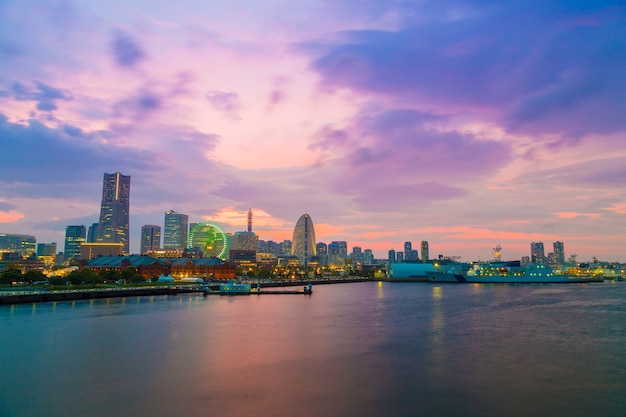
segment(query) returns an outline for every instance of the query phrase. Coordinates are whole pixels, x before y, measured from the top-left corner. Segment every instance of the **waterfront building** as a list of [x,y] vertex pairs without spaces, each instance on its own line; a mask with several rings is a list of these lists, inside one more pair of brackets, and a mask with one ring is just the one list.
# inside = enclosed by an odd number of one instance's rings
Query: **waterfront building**
[[241,266],[245,272],[255,267],[257,258],[256,255],[257,254],[256,250],[234,249],[229,249],[229,261],[235,265]]
[[332,241],[328,246],[328,253],[331,255],[340,255],[345,257],[348,253],[347,248],[347,242],[345,241]]
[[231,235],[229,247],[232,249],[237,249],[251,251],[256,251],[258,244],[258,236],[253,232],[247,232],[239,231]]
[[54,265],[56,257],[57,244],[54,242],[51,243],[38,243],[36,251],[37,259],[38,259],[48,266]]
[[429,260],[429,247],[428,242],[424,240],[424,241],[421,242],[421,258],[423,263],[427,263]]
[[532,242],[531,245],[531,262],[534,263],[544,264],[546,261],[543,242]]
[[187,247],[189,230],[188,215],[176,212],[172,210],[165,211],[163,235],[163,249],[179,249],[183,250]]
[[267,253],[274,254],[279,254],[281,249],[280,244],[276,242],[269,240],[271,241],[267,241]]
[[285,240],[278,245],[280,245],[280,249],[279,254],[284,255],[290,255],[292,251],[292,241],[290,240]]
[[351,255],[352,259],[354,263],[362,263],[364,254],[361,247],[359,246],[354,246]]
[[89,226],[87,234],[86,242],[92,243],[96,242],[98,226],[98,223],[94,223]]
[[79,258],[80,253],[80,245],[86,241],[87,233],[85,225],[70,225],[66,227],[64,250],[64,257],[66,261]]
[[565,262],[564,247],[564,243],[560,241],[557,241],[553,243],[553,252],[555,257],[555,261],[557,265],[563,265]]
[[0,253],[9,252],[17,253],[22,258],[28,258],[36,254],[36,237],[29,235],[0,233]]
[[394,249],[390,249],[388,252],[388,262],[391,263],[395,263],[396,261],[396,252]]
[[412,241],[408,241],[404,243],[404,250],[405,260],[409,261],[413,260],[417,260],[417,252],[412,249]]
[[156,225],[144,225],[141,229],[141,233],[140,254],[143,255],[147,254],[150,251],[155,251],[160,249],[161,231],[161,227]]
[[95,241],[103,243],[121,243],[125,254],[129,253],[129,205],[130,183],[130,177],[117,172],[112,174],[104,173],[101,208],[99,221],[95,231]]
[[401,263],[404,262],[404,253],[402,251],[398,251],[396,254],[396,259],[397,263]]
[[322,242],[318,242],[316,245],[316,248],[318,256],[328,255],[328,248],[326,243]]
[[123,243],[119,242],[119,243],[90,242],[89,242],[81,243],[80,250],[80,259],[86,260],[90,260],[98,257],[105,256],[119,256],[123,255],[124,247]]
[[306,265],[310,257],[316,256],[316,247],[314,227],[311,217],[307,214],[303,214],[298,220],[294,229],[292,242],[292,254],[298,258],[302,264]]
[[373,253],[371,249],[365,249],[363,252],[363,263],[366,264],[371,265],[369,264],[374,264],[374,257]]

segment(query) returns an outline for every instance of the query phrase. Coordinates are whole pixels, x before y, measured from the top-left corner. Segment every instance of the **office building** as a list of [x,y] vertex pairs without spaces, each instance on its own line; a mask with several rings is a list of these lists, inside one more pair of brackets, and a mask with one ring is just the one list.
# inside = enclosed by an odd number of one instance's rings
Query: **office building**
[[36,254],[36,237],[28,235],[0,233],[0,253],[15,253],[22,258],[28,258]]
[[565,262],[564,247],[564,243],[560,241],[557,241],[553,243],[553,247],[554,259],[557,265],[563,265]]
[[64,248],[64,258],[66,261],[79,258],[80,252],[80,245],[86,241],[86,227],[83,225],[71,225],[66,227],[65,239]]
[[182,250],[188,247],[188,236],[189,230],[188,215],[176,212],[172,210],[166,210],[165,214],[163,234],[163,249],[180,249]]
[[388,252],[388,262],[391,263],[395,263],[396,261],[396,252],[394,249],[390,249]]
[[314,227],[311,217],[307,214],[303,214],[298,220],[294,229],[292,242],[292,254],[298,258],[302,264],[306,265],[311,257],[316,256],[316,245]]
[[117,172],[113,174],[104,173],[103,187],[100,217],[95,233],[95,241],[103,243],[121,243],[125,254],[129,254],[129,205],[130,183],[130,177]]
[[152,251],[156,251],[160,249],[161,231],[161,227],[156,225],[143,225],[141,231],[141,235],[140,252],[142,256]]
[[54,265],[56,258],[56,254],[57,244],[54,242],[50,243],[38,243],[36,251],[37,258],[45,264],[49,266]]
[[422,262],[426,263],[427,262],[429,261],[429,246],[427,241],[422,241],[421,244],[421,256]]
[[543,242],[532,242],[531,245],[531,262],[534,263],[544,264],[546,260],[545,255]]

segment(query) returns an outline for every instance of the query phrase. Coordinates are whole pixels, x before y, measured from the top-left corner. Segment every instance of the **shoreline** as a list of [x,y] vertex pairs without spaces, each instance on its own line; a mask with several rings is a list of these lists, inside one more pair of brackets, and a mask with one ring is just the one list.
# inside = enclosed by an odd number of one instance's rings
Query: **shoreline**
[[[0,306],[6,305],[71,301],[128,297],[147,296],[189,294],[194,293],[205,294],[205,284],[181,284],[173,283],[169,286],[117,288],[103,288],[72,290],[38,291],[29,292],[16,290],[16,294],[3,295],[0,291]],[[312,285],[322,285],[374,281],[372,278],[346,278],[340,279],[305,280],[282,282],[260,282],[260,288],[267,288],[288,287]],[[220,282],[208,282],[206,295],[219,295],[219,288]],[[257,283],[253,282],[251,286],[256,287]]]

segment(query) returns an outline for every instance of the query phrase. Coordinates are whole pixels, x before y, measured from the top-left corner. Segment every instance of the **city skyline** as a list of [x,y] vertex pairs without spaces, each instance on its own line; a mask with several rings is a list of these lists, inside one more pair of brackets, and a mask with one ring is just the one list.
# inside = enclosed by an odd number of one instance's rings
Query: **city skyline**
[[595,1],[492,2],[461,0],[453,2],[285,1],[214,3],[189,0],[173,6],[166,1],[82,2],[44,0],[35,3],[11,0],[0,3],[0,202],[0,232],[33,235],[39,243],[63,245],[66,226],[98,223],[103,172],[120,172],[133,178],[133,193],[130,205],[130,252],[139,253],[142,225],[163,225],[165,210],[189,214],[189,222],[213,221],[231,233],[246,230],[249,207],[254,210],[254,231],[262,240],[290,240],[296,220],[303,212],[314,218],[317,241],[343,241],[373,250],[377,259],[386,259],[389,249],[402,250],[404,242],[428,242],[431,257],[442,254],[467,260],[488,259],[494,246],[502,244],[504,260],[528,256],[531,242],[565,242],[565,256],[575,253],[580,260],[626,261],[626,76],[626,9],[621,2]]

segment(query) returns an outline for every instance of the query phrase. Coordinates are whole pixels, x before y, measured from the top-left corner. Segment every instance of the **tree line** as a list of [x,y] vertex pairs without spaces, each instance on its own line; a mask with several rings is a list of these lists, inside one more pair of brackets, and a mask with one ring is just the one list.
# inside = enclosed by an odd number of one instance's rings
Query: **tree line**
[[68,275],[61,277],[57,276],[47,277],[40,271],[34,270],[30,270],[23,274],[18,268],[10,268],[0,273],[0,285],[13,285],[13,283],[24,283],[31,284],[39,282],[47,282],[52,285],[65,285],[68,283],[72,285],[89,284],[100,284],[117,282],[121,281],[133,283],[140,283],[145,281],[144,277],[138,274],[134,267],[127,267],[121,271],[115,270],[101,270],[97,272],[88,268],[72,271]]

